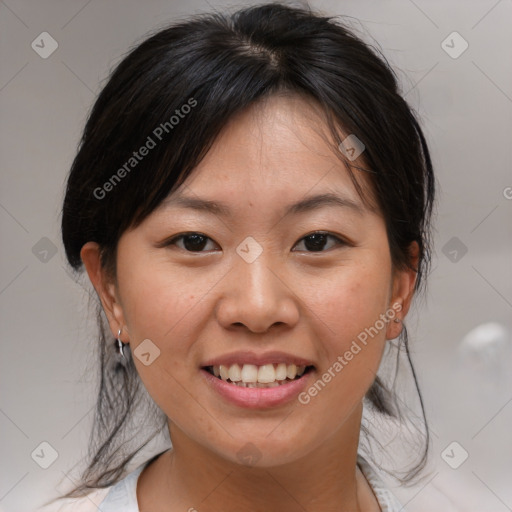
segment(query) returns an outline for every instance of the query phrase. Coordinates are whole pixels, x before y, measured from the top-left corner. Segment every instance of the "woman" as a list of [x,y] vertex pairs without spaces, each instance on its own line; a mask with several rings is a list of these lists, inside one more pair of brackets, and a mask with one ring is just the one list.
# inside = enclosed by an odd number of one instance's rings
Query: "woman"
[[[84,268],[101,301],[100,330],[101,384],[89,463],[78,486],[66,497],[77,497],[94,488],[103,489],[99,510],[106,511],[353,511],[396,511],[402,507],[359,451],[363,402],[384,416],[399,418],[392,388],[375,375],[388,345],[397,338],[409,355],[404,320],[428,269],[431,212],[434,199],[434,178],[428,148],[414,114],[400,95],[394,74],[384,59],[333,18],[275,3],[243,9],[232,15],[201,15],[163,29],[139,45],[119,64],[94,105],[68,179],[62,219],[63,240],[70,265],[77,271]],[[163,428],[167,428],[172,448],[155,455],[126,476],[127,463]],[[146,390],[156,408],[133,421]],[[408,478],[418,475],[425,464],[428,445],[428,428],[425,447]],[[142,428],[132,437],[126,435],[131,423]]]

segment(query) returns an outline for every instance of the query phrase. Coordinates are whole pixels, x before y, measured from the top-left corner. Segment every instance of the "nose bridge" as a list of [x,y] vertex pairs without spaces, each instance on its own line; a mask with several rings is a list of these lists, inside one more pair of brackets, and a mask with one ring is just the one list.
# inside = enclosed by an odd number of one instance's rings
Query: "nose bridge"
[[250,303],[255,307],[265,308],[270,309],[271,305],[277,301],[282,292],[279,288],[281,282],[277,278],[274,271],[271,270],[272,266],[271,257],[270,259],[268,251],[265,256],[261,255],[256,260],[251,263],[242,262],[239,266],[240,268],[238,274],[240,281],[242,297],[249,299]]
[[263,332],[269,329],[273,324],[287,324],[291,326],[297,322],[299,313],[297,304],[293,294],[287,285],[284,273],[280,272],[280,267],[274,260],[270,250],[263,250],[253,261],[238,255],[235,256],[229,278],[226,282],[224,292],[217,310],[218,319],[227,329],[231,326],[243,324],[249,329],[255,332]]

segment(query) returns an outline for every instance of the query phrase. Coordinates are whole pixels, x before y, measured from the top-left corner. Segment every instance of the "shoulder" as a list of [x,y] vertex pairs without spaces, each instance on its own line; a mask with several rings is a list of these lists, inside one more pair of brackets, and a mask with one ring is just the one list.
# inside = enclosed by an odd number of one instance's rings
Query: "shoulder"
[[357,463],[373,491],[378,502],[380,508],[382,512],[396,512],[403,511],[404,507],[395,495],[386,486],[378,474],[368,462],[358,453],[357,459]]
[[438,478],[439,470],[432,476],[426,476],[424,481],[412,487],[395,487],[387,486],[374,467],[360,455],[358,455],[358,464],[371,486],[375,494],[383,512],[402,512],[406,510],[412,512],[431,512],[436,509],[445,512],[464,512],[472,507],[468,499],[462,503],[461,498],[464,494],[460,485],[458,491],[455,482],[447,479],[443,473],[443,478]]
[[109,489],[108,493],[100,504],[100,510],[103,512],[118,512],[121,510],[124,512],[139,512],[137,497],[137,484],[140,474],[149,462],[149,460],[130,473],[115,485]]
[[493,510],[494,503],[496,498],[484,486],[474,485],[478,481],[471,477],[471,473],[456,472],[437,466],[433,471],[429,473],[423,481],[412,487],[397,490],[397,494],[407,506],[407,510],[411,512],[431,512],[436,509],[445,512],[459,512]]
[[37,509],[36,512],[98,512],[99,506],[109,492],[110,488],[106,488],[93,491],[82,498],[68,498],[56,501]]
[[95,490],[83,497],[74,499],[70,498],[58,500],[39,509],[35,512],[99,512],[118,512],[121,510],[124,512],[139,512],[136,490],[138,478],[140,474],[149,461],[142,464],[119,481],[115,485],[105,488]]

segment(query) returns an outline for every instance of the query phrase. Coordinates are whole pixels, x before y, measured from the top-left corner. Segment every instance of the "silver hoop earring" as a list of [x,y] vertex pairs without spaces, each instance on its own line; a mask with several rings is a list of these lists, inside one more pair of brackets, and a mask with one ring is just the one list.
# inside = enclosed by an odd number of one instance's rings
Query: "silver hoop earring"
[[120,329],[119,329],[116,340],[117,349],[120,356],[123,358],[125,357],[124,354],[124,343],[119,339],[122,330]]
[[399,318],[395,318],[394,321],[396,323],[400,323],[401,321],[401,319]]

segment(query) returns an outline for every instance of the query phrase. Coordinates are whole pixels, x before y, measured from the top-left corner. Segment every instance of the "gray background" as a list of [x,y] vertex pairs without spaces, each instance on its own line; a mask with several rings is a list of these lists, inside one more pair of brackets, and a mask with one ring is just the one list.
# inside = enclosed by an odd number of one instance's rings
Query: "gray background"
[[[374,1],[311,1],[311,5],[331,14],[346,14],[362,21],[353,25],[368,42],[372,34],[393,66],[397,66],[406,98],[422,117],[441,189],[435,235],[436,250],[427,298],[408,320],[414,358],[432,430],[433,444],[430,477],[416,488],[395,490],[398,497],[414,512],[434,488],[449,490],[460,510],[484,512],[512,510],[512,443],[510,434],[512,421],[511,335],[512,329],[511,228],[512,198],[511,147],[512,79],[512,4],[511,0],[433,1],[408,0]],[[0,80],[1,185],[0,190],[0,331],[1,335],[0,408],[0,511],[27,511],[54,493],[71,468],[85,453],[95,397],[92,373],[85,366],[94,341],[87,306],[87,292],[69,277],[58,233],[64,179],[71,163],[89,109],[111,67],[146,33],[182,15],[211,9],[206,0],[155,1],[30,1],[0,0],[1,67]],[[45,60],[30,45],[45,30],[58,42],[58,49]],[[467,50],[455,59],[447,53],[441,43],[455,30],[470,44]],[[41,453],[40,443],[48,442],[59,455],[47,470],[32,452]],[[452,469],[441,455],[453,440],[459,444],[449,454],[454,461],[466,450],[470,457],[457,469]],[[462,49],[460,39],[447,38],[452,54]],[[216,8],[250,4],[209,0]],[[477,333],[466,337],[474,328],[490,322]],[[45,457],[51,452],[43,446]]]

